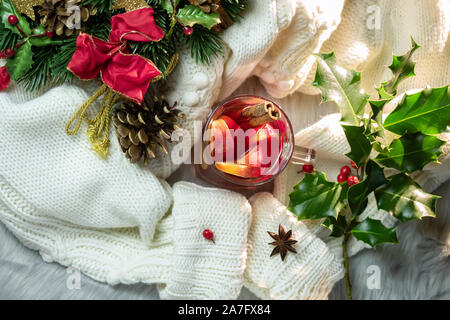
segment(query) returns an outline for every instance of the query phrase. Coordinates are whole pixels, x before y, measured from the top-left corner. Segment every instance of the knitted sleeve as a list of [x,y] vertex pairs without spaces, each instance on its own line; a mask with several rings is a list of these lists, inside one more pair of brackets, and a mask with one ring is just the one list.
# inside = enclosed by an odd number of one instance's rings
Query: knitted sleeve
[[[173,251],[171,255],[170,272],[168,282],[159,286],[161,297],[165,299],[237,299],[243,285],[243,276],[246,259],[247,236],[251,222],[251,206],[243,195],[220,189],[202,187],[192,183],[180,182],[174,185],[174,206],[172,212],[174,223],[173,232]],[[212,240],[205,238],[203,234],[203,230],[209,230],[214,236]]]
[[[288,212],[284,206],[269,193],[259,193],[250,199],[253,210],[253,221],[248,240],[249,244],[247,266],[245,273],[245,286],[261,299],[326,299],[334,284],[343,277],[343,266],[320,238],[315,235],[301,222]],[[297,252],[296,254],[288,252],[284,262],[279,256],[270,257],[273,247],[267,244],[274,240],[268,235],[268,231],[277,232],[280,223],[286,230],[292,230],[293,238],[298,241],[294,246]]]
[[[294,9],[286,28],[282,30],[274,44],[268,53],[255,69],[254,74],[258,76],[269,94],[277,98],[282,98],[294,92],[308,80],[308,76],[314,65],[315,60],[312,54],[318,52],[323,44],[337,27],[340,22],[340,17],[344,2],[344,0],[333,1],[323,0],[316,1],[300,0],[294,0],[289,3]],[[284,1],[279,1],[280,6]]]

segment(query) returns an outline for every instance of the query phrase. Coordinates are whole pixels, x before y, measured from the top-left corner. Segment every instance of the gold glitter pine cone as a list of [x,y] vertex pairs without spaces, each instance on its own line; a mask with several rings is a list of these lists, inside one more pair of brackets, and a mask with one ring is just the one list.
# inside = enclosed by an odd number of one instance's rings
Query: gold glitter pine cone
[[41,6],[36,9],[40,17],[40,23],[48,30],[59,36],[64,36],[68,37],[78,31],[76,17],[76,10],[80,9],[80,21],[78,21],[81,28],[81,23],[87,21],[89,17],[96,14],[96,9],[92,8],[89,6],[82,6],[83,0],[44,0]]
[[168,102],[164,96],[153,95],[147,94],[141,106],[128,101],[115,111],[113,118],[113,122],[121,148],[132,164],[143,160],[146,165],[153,159],[157,157],[158,149],[168,155],[167,143],[170,143],[172,133],[176,130],[181,128],[179,120],[184,119],[184,115],[179,110],[175,109],[176,105],[170,107]]

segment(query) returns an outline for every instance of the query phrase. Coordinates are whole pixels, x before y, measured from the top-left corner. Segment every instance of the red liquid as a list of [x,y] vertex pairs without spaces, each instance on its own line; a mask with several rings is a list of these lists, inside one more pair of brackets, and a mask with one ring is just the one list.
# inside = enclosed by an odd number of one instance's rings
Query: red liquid
[[242,99],[235,99],[230,101],[217,110],[210,120],[205,136],[211,157],[212,165],[228,180],[242,185],[246,183],[257,184],[262,183],[276,175],[284,168],[287,161],[286,156],[289,152],[283,152],[284,144],[288,139],[287,120],[281,111],[282,117],[278,120],[273,121],[257,126],[250,126],[248,118],[244,118],[241,111],[246,107],[260,103],[265,100],[258,97],[246,97]]

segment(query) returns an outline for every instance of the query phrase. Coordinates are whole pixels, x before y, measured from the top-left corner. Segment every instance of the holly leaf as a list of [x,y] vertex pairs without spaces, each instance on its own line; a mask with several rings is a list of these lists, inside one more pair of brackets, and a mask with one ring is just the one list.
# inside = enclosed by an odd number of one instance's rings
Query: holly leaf
[[375,159],[379,164],[405,172],[411,173],[415,171],[420,170],[428,163],[437,161],[439,155],[442,154],[441,147],[445,142],[433,136],[425,135],[419,132],[412,134],[407,133],[399,139],[394,140],[387,148],[381,151]]
[[13,57],[7,60],[6,65],[8,71],[12,79],[17,80],[23,76],[28,70],[30,70],[33,64],[33,53],[30,42],[26,41],[22,46],[17,49]]
[[368,244],[372,247],[376,246],[383,243],[398,243],[397,234],[397,227],[390,228],[386,228],[379,220],[375,220],[370,218],[368,218],[363,221],[355,226],[351,231],[355,238],[364,242]]
[[25,17],[21,16],[15,8],[11,0],[2,0],[0,3],[0,17],[2,22],[5,27],[11,31],[11,32],[21,36],[21,34],[17,28],[13,25],[9,24],[8,19],[10,15],[15,15],[18,19],[18,23],[17,25],[27,36],[31,34],[30,26]]
[[435,217],[436,202],[439,197],[431,194],[429,194],[422,190],[418,184],[406,174],[401,173],[390,177],[389,183],[380,188],[375,191],[375,195],[378,208],[389,212],[390,213],[402,222],[405,222],[414,219],[420,219],[423,217],[428,216]]
[[406,54],[399,56],[393,55],[393,59],[392,63],[389,67],[393,74],[393,78],[387,82],[383,82],[381,86],[385,92],[392,95],[396,95],[396,89],[399,83],[407,78],[415,76],[414,68],[416,63],[412,59],[413,53],[420,47],[411,36],[411,41],[412,47]]
[[[40,36],[38,37],[33,37],[29,38],[29,40],[33,46],[42,47],[47,46],[52,44],[53,42],[51,38],[46,36]],[[35,35],[41,35],[45,33],[46,29],[41,25],[40,26],[32,30],[32,34]]]
[[337,219],[334,217],[327,217],[322,224],[322,225],[331,230],[330,234],[327,236],[334,237],[339,237],[343,235],[344,235],[346,229],[347,223],[345,216],[341,215],[338,215]]
[[411,95],[406,95],[393,112],[391,112],[384,122],[385,129],[400,135],[406,132],[411,133],[421,132],[425,134],[437,134],[446,131],[450,123],[450,96],[449,85],[440,88],[426,89]]
[[388,181],[384,175],[383,169],[378,164],[371,160],[370,159],[367,163],[365,170],[366,177],[363,181],[350,187],[348,191],[348,199],[349,205],[353,215],[360,215],[364,211],[367,206],[368,200],[368,196],[379,187],[387,183]]
[[206,13],[197,6],[193,5],[187,5],[178,11],[176,15],[177,19],[184,25],[193,27],[195,24],[199,24],[208,29],[210,29],[221,22],[219,14],[215,13]]
[[371,118],[375,121],[380,124],[382,123],[382,119],[383,111],[385,105],[393,99],[387,98],[384,99],[378,100],[369,100],[369,104],[371,108],[372,112],[372,114]]
[[[162,8],[166,10],[169,14],[173,13],[173,8],[172,4],[170,0],[162,0],[161,3]],[[175,9],[178,5],[180,1],[181,0],[172,0],[175,7]]]
[[354,161],[357,166],[361,165],[363,163],[368,159],[372,149],[371,141],[367,137],[365,134],[366,128],[363,126],[352,126],[342,125],[348,142],[350,146],[351,150],[350,152],[346,154],[347,157]]
[[328,101],[333,101],[337,104],[342,117],[342,122],[348,125],[360,126],[361,122],[359,117],[363,116],[365,106],[369,97],[362,89],[360,85],[360,73],[352,70],[348,70],[338,65],[334,53],[320,54],[316,55],[317,65],[317,69],[313,86],[317,87],[321,92],[323,102]]
[[348,186],[344,183],[340,184],[327,181],[325,174],[317,171],[311,174],[306,174],[303,180],[294,187],[294,191],[289,195],[290,199],[289,210],[298,216],[299,220],[304,219],[317,219],[329,217],[337,218],[339,212],[345,205],[344,201],[347,195]]

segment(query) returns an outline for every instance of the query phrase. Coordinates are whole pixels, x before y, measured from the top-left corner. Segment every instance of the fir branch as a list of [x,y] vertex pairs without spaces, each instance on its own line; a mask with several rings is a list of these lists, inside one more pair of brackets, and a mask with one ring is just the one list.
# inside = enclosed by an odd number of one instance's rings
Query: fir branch
[[0,51],[2,51],[8,48],[13,48],[19,41],[19,35],[13,33],[8,29],[4,26],[4,25],[0,20]]
[[103,40],[108,41],[111,28],[111,24],[110,20],[113,14],[110,10],[108,13],[97,15],[90,17],[88,21],[83,25],[83,30],[84,32],[99,38]]
[[197,63],[210,64],[213,57],[223,56],[223,41],[218,34],[214,31],[206,28],[199,25],[195,25],[193,34],[187,38],[187,43],[191,48],[191,54],[195,59]]
[[248,7],[248,3],[247,0],[221,0],[221,5],[224,9],[229,15],[234,22],[239,22],[242,17],[242,12]]
[[69,82],[73,80],[73,75],[67,68],[67,66],[72,58],[72,57],[75,52],[76,48],[76,37],[74,37],[73,41],[69,41],[60,46],[58,51],[56,55],[54,55],[51,61],[51,65],[53,81],[54,84],[59,84],[63,83],[67,81]]
[[70,82],[73,78],[73,74],[67,70],[67,66],[76,48],[76,43],[75,41],[76,37],[58,47],[54,46],[40,47],[33,47],[34,59],[35,61],[32,68],[22,77],[18,79],[18,83],[22,84],[27,91],[35,91],[40,89],[47,85],[58,85],[66,82]]
[[32,47],[33,53],[34,61],[33,67],[20,78],[17,82],[23,85],[24,89],[28,91],[33,91],[41,89],[44,86],[52,82],[52,72],[51,61],[57,50],[56,47]]
[[102,14],[109,13],[111,10],[111,8],[115,0],[85,0],[82,6],[91,5],[97,9],[97,15]]

